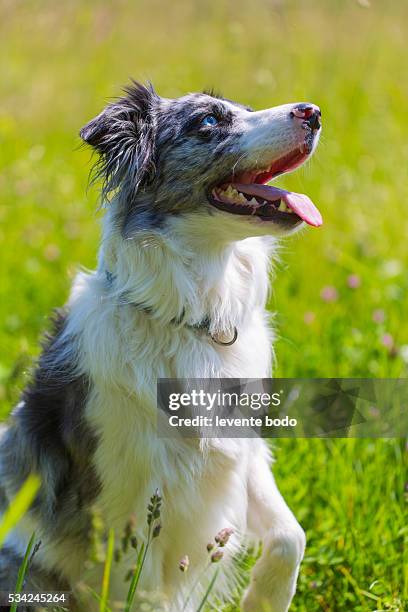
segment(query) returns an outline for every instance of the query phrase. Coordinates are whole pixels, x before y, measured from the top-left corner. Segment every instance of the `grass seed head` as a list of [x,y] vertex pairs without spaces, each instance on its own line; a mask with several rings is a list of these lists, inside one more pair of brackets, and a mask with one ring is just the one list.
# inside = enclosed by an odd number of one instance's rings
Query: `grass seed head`
[[179,562],[179,568],[183,573],[187,571],[189,567],[189,558],[186,554],[185,556],[183,556]]
[[147,522],[149,526],[151,525],[154,520],[160,518],[161,506],[162,497],[159,494],[158,488],[150,499],[150,502],[148,506]]
[[160,522],[158,522],[154,527],[153,529],[152,536],[154,538],[158,537],[160,533],[162,526]]
[[221,549],[217,549],[216,551],[212,553],[211,558],[211,562],[214,563],[219,562],[223,557],[224,553]]
[[233,534],[234,530],[231,528],[224,528],[215,536],[215,540],[217,544],[221,547],[224,547],[228,542],[231,535]]

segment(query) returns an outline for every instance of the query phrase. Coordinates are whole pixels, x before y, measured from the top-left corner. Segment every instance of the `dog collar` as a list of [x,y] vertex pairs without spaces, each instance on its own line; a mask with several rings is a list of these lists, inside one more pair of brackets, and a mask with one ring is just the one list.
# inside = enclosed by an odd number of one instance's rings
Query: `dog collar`
[[223,333],[214,334],[210,333],[210,320],[207,316],[203,321],[195,325],[190,325],[186,324],[186,326],[193,329],[202,330],[206,332],[216,344],[223,346],[229,346],[233,345],[236,341],[238,337],[238,329],[234,326],[233,330],[232,339],[229,340],[224,338],[227,336]]
[[[200,322],[194,325],[186,324],[184,326],[194,330],[205,332],[213,341],[215,343],[221,346],[230,346],[234,344],[238,337],[238,330],[234,325],[232,338],[227,340],[224,333],[211,333],[210,330],[211,322],[210,318],[207,316]],[[133,302],[125,304],[129,304],[148,315],[152,315],[152,309],[139,303]],[[109,270],[105,270],[106,279],[109,285],[113,284],[115,277]],[[184,317],[184,311],[180,317],[171,321],[174,325],[180,325]]]

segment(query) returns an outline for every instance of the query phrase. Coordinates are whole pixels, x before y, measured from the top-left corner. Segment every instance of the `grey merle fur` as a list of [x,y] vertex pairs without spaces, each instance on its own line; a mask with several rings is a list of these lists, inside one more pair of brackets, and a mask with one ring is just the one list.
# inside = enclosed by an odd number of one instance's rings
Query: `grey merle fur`
[[[107,199],[112,192],[120,199],[121,225],[124,237],[131,237],[134,232],[143,229],[162,226],[168,214],[181,214],[201,206],[211,215],[214,211],[210,205],[206,206],[208,192],[215,184],[228,175],[242,153],[238,143],[241,134],[232,110],[225,104],[225,100],[213,92],[193,93],[177,99],[168,99],[158,96],[151,85],[145,86],[134,82],[125,89],[125,96],[110,104],[81,130],[80,134],[84,142],[92,146],[99,155],[99,159],[95,166],[94,178],[103,180],[102,196]],[[202,125],[202,119],[209,114],[214,114],[219,122],[215,130]],[[238,108],[252,109],[227,100]]]
[[[53,322],[54,329],[46,338],[41,356],[31,382],[24,391],[20,401],[13,413],[10,425],[1,436],[0,451],[1,459],[0,476],[3,511],[30,473],[37,473],[41,479],[40,490],[30,510],[44,527],[45,531],[56,541],[68,538],[78,548],[85,548],[91,534],[90,509],[99,492],[100,484],[92,466],[92,456],[98,440],[83,421],[83,413],[89,392],[90,384],[85,375],[78,372],[74,357],[75,351],[75,339],[65,336],[66,313],[58,311]],[[9,561],[14,572],[9,572],[8,579],[16,581],[18,565]],[[0,551],[0,569],[8,554],[7,548]],[[0,573],[0,591],[3,586]]]

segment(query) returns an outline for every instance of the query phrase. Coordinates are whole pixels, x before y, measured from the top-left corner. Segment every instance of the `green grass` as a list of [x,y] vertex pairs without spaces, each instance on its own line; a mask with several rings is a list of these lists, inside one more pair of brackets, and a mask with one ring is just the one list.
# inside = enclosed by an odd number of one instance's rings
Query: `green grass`
[[0,522],[0,547],[3,545],[9,532],[16,526],[27,511],[31,505],[40,487],[40,478],[32,473],[27,479],[19,491],[14,497],[8,509],[3,515]]
[[[89,170],[89,153],[79,149],[78,130],[130,76],[151,78],[162,95],[173,96],[212,85],[230,96],[260,108],[285,102],[311,99],[323,109],[324,133],[317,155],[305,169],[281,180],[279,184],[308,193],[321,208],[325,221],[322,229],[309,231],[285,243],[275,272],[276,280],[270,307],[278,312],[277,374],[281,376],[408,376],[408,318],[406,312],[408,281],[408,82],[406,75],[407,2],[364,1],[334,0],[304,2],[268,0],[167,3],[157,0],[126,1],[14,2],[0,0],[0,46],[2,61],[0,72],[0,206],[2,258],[0,293],[0,387],[1,413],[5,417],[23,384],[32,359],[38,352],[38,338],[52,308],[63,303],[78,264],[93,267],[98,241],[97,191],[84,192]],[[404,585],[403,448],[398,441],[281,440],[276,445],[276,475],[280,488],[307,531],[309,543],[293,611],[403,609]],[[335,300],[325,302],[320,293],[328,285]],[[360,287],[350,289],[348,277],[357,274]]]

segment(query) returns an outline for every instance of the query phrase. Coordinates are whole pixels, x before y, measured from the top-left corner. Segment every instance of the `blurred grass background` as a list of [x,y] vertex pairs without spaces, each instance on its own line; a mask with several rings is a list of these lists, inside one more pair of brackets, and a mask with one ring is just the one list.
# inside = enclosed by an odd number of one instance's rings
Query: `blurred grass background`
[[[310,230],[283,244],[270,305],[276,311],[278,376],[357,376],[391,377],[408,375],[408,321],[407,312],[408,266],[408,84],[406,31],[408,3],[404,1],[332,0],[289,1],[267,0],[203,0],[194,2],[75,0],[67,2],[0,0],[0,205],[2,264],[0,291],[0,387],[1,413],[4,417],[17,397],[38,348],[38,339],[52,308],[65,302],[72,277],[79,264],[94,267],[99,234],[96,189],[86,193],[90,152],[78,149],[80,127],[93,117],[130,77],[152,80],[161,95],[172,96],[212,86],[234,99],[262,108],[291,101],[311,100],[323,108],[324,132],[316,156],[304,169],[279,181],[280,185],[309,194],[322,211],[325,222],[321,230]],[[404,539],[408,532],[403,510],[405,462],[400,441],[285,441],[277,443],[276,476],[282,491],[307,531],[309,543],[293,610],[402,610],[404,606]]]

